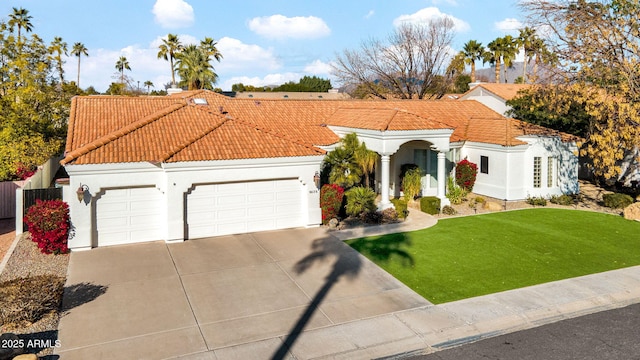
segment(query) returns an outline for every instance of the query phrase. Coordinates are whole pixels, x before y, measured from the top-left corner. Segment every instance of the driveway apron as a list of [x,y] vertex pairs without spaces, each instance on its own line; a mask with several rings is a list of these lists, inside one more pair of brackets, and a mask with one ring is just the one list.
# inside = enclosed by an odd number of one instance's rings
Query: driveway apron
[[[388,337],[397,344],[425,347],[425,343],[415,344],[415,335],[396,318],[383,315],[424,307],[430,303],[323,229],[314,228],[264,232],[193,240],[172,244],[161,242],[99,248],[89,251],[72,253],[63,304],[65,312],[59,327],[60,348],[56,352],[64,359],[159,359],[181,357],[192,359],[275,358],[318,358],[331,353],[375,346],[374,338]],[[366,326],[356,326],[356,320],[364,321]]]

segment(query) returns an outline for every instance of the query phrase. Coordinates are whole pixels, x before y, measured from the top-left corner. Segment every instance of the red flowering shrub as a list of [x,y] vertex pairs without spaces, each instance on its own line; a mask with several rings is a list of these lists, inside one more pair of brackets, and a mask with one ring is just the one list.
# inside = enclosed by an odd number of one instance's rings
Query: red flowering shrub
[[27,166],[22,163],[18,163],[16,167],[16,177],[21,180],[25,180],[34,175],[36,171],[32,166]]
[[456,164],[456,184],[467,191],[467,192],[471,192],[475,183],[478,170],[477,165],[471,162],[466,159],[464,159]]
[[343,199],[344,195],[344,189],[336,184],[326,184],[322,186],[320,193],[320,204],[322,211],[322,223],[327,224],[332,218],[336,218],[339,214]]
[[46,254],[62,254],[68,252],[67,242],[70,226],[69,211],[68,204],[60,200],[36,200],[36,204],[30,207],[27,211],[24,221],[27,225],[33,241],[36,242],[41,251]]

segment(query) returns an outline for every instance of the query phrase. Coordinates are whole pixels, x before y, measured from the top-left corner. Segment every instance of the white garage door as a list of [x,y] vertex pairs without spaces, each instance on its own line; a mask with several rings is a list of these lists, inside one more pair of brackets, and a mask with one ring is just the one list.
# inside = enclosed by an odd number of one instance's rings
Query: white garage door
[[302,184],[296,179],[276,180],[199,185],[187,196],[187,212],[188,238],[195,238],[269,230],[281,229],[302,226]]
[[161,192],[154,187],[146,187],[144,188],[116,189],[107,190],[96,202],[96,217],[97,245],[100,246],[135,243],[162,239],[162,214],[163,204]]

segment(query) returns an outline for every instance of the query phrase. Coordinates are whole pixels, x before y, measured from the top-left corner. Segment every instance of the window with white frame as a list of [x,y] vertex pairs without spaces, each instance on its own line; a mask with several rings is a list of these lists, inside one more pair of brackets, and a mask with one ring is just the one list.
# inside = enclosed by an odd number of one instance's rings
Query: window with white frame
[[542,164],[541,157],[534,157],[533,172],[533,187],[536,188],[540,188],[541,186],[541,180]]
[[548,157],[547,178],[547,187],[551,188],[552,187],[554,186],[554,167],[555,159],[552,155]]

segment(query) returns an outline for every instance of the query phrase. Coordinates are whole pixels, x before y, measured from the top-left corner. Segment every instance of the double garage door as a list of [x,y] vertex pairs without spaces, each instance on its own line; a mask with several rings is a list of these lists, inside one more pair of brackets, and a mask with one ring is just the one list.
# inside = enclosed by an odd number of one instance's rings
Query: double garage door
[[[276,180],[198,185],[186,196],[186,238],[197,238],[296,227],[302,226],[302,184],[296,179],[280,179]],[[164,207],[167,206],[160,191],[154,187],[109,189],[96,202],[96,237],[98,246],[114,245],[159,240],[164,238]]]

